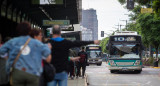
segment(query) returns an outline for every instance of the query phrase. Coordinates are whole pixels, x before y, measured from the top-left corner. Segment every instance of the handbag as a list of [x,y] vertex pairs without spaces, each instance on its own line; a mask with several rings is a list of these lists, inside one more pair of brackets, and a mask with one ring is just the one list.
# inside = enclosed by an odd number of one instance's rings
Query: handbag
[[55,74],[56,74],[56,70],[54,66],[55,65],[53,65],[49,63],[48,64],[45,60],[43,61],[44,63],[43,75],[44,77],[46,82],[50,82],[50,81],[54,80]]
[[28,44],[31,39],[32,38],[28,38],[28,39],[21,50],[20,50],[13,63],[11,67],[10,68],[10,77],[9,75],[10,81],[10,85],[12,85],[12,77],[13,69],[15,64],[18,60],[22,52]]

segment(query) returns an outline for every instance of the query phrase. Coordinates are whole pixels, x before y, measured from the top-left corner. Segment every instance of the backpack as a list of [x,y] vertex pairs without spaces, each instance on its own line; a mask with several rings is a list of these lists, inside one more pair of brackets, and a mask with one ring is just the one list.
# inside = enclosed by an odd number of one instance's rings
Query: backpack
[[55,67],[51,64],[44,61],[44,69],[43,74],[46,81],[49,82],[55,79],[54,78],[54,77],[56,73],[56,71]]
[[84,63],[86,58],[86,54],[85,53],[81,53],[83,54],[80,54],[80,60],[79,58],[80,63]]

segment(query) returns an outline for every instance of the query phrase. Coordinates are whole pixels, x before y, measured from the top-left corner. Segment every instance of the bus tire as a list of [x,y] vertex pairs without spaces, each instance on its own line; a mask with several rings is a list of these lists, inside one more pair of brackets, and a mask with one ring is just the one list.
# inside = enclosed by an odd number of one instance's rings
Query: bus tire
[[97,66],[101,66],[101,64],[97,64]]
[[141,70],[136,70],[135,72],[139,74],[143,71]]
[[114,73],[116,71],[114,70],[110,70],[110,73]]

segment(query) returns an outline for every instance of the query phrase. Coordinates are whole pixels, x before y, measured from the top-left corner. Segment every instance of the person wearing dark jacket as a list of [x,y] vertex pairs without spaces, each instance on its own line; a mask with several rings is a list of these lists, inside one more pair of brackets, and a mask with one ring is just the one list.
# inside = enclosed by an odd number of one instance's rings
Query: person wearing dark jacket
[[99,41],[98,40],[94,41],[70,41],[63,38],[61,38],[61,30],[59,26],[60,25],[54,25],[52,33],[53,31],[53,36],[50,40],[50,42],[52,46],[51,52],[52,56],[51,64],[53,64],[54,65],[56,69],[56,73],[53,81],[49,82],[48,85],[49,86],[57,86],[58,83],[58,86],[67,86],[68,75],[67,72],[68,58],[68,56],[70,60],[75,59],[76,58],[73,58],[69,57],[69,49],[74,47],[78,47],[90,44],[99,44]]
[[84,78],[85,70],[86,70],[86,66],[88,58],[87,53],[85,51],[85,47],[82,47],[82,51],[78,53],[78,56],[80,56],[80,58],[78,62],[77,63],[77,75],[76,75],[77,77],[77,79],[80,74],[80,70],[82,67],[82,78]]
[[[73,80],[74,78],[74,73],[75,67],[74,69],[75,65],[75,62],[71,61],[69,61],[68,64],[68,74],[69,74],[71,79]],[[69,49],[69,56],[74,57],[76,57],[77,56],[75,51],[71,49]]]

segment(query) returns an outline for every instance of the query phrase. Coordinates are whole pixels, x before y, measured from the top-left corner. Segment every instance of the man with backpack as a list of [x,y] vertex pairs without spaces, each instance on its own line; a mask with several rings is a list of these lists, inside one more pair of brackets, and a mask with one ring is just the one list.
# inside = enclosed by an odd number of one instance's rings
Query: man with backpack
[[82,78],[84,78],[84,76],[86,68],[87,60],[88,60],[87,53],[85,51],[85,47],[82,47],[82,51],[78,53],[78,57],[79,55],[80,57],[79,61],[77,65],[77,75],[76,75],[77,77],[77,79],[80,74],[80,70],[82,67]]

